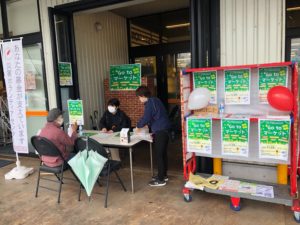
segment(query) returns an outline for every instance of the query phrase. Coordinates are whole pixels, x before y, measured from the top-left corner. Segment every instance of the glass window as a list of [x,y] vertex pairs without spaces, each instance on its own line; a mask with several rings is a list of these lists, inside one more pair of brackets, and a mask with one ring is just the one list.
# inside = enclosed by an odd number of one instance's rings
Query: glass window
[[39,26],[39,19],[38,14],[37,1],[35,0],[21,0],[17,1],[7,1],[7,7],[8,23],[10,36],[14,36],[24,34],[38,32],[40,31]]
[[46,101],[44,85],[43,63],[42,58],[42,48],[40,43],[32,45],[23,47],[24,63],[25,86],[26,88],[26,103],[27,111],[46,111]]
[[135,18],[131,20],[130,21],[131,42],[131,47],[142,46],[148,45],[159,44],[160,42],[159,32],[160,30],[160,16],[158,15],[150,15],[152,16],[147,16]]
[[168,98],[169,103],[173,103],[178,102],[176,103],[180,102],[175,100],[175,99],[179,100],[180,98],[180,71],[189,67],[190,67],[191,59],[191,53],[180,53],[178,54],[174,54],[166,55],[165,57],[167,72],[168,92]]
[[130,20],[131,47],[150,45],[162,43],[169,43],[173,42],[186,41],[190,40],[190,31],[189,12],[187,8],[182,10],[178,10],[176,11],[153,15],[134,18]]
[[294,38],[292,39],[291,40],[291,61],[295,61],[298,62],[298,67],[300,63],[300,38]]
[[162,14],[162,20],[161,18],[162,24],[162,39],[163,43],[168,43],[175,42],[186,41],[190,40],[190,28],[189,15],[189,11],[186,9],[182,10]]
[[151,56],[149,57],[140,57],[135,59],[135,63],[141,63],[142,76],[156,76],[156,58],[155,56]]
[[[295,38],[291,39],[291,61],[299,63],[298,64],[298,71],[300,71],[300,38]],[[300,83],[300,72],[298,72],[298,87]],[[298,96],[300,96],[300,89],[298,89]],[[300,116],[300,111],[299,113],[299,118]]]

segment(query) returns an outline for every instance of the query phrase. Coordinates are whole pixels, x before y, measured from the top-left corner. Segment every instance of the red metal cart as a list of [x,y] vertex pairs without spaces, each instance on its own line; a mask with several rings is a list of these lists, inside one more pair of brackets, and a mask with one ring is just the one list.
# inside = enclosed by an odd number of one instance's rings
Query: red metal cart
[[[184,179],[188,181],[190,172],[195,173],[196,167],[196,153],[187,151],[187,139],[186,122],[188,117],[192,115],[195,112],[188,110],[188,99],[189,95],[193,89],[193,72],[216,71],[218,75],[227,70],[233,70],[247,68],[256,72],[258,68],[281,67],[287,67],[291,78],[289,87],[294,96],[294,104],[293,109],[290,115],[291,123],[290,148],[289,146],[290,154],[289,161],[285,166],[286,170],[283,170],[287,177],[287,166],[289,169],[289,182],[285,186],[280,180],[278,185],[272,184],[274,188],[274,198],[267,198],[251,196],[243,193],[229,192],[205,188],[204,191],[216,194],[225,195],[231,197],[231,208],[236,211],[240,210],[240,199],[244,198],[281,204],[291,206],[291,208],[294,213],[294,217],[297,222],[300,222],[300,206],[298,196],[297,180],[298,164],[300,165],[298,148],[299,130],[299,123],[298,119],[299,115],[299,109],[298,74],[297,63],[286,62],[282,63],[257,64],[253,65],[230,66],[222,67],[200,68],[194,68],[183,70],[181,76],[181,112],[182,122],[183,164],[183,169]],[[191,193],[192,189],[183,187],[183,193],[184,199],[187,203],[192,200]],[[221,159],[214,159],[214,173],[220,174],[220,167]],[[250,121],[255,123],[259,120],[255,116],[250,118]],[[212,118],[212,120],[220,120],[220,118]]]

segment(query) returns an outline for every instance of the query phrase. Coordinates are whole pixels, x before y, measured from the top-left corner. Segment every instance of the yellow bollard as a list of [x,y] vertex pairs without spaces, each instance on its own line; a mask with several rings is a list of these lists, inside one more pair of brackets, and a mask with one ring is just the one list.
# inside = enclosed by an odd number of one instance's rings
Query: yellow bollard
[[284,164],[278,164],[277,167],[277,180],[278,184],[282,184],[285,185],[287,184],[288,172],[288,166]]
[[222,175],[222,159],[220,158],[213,158],[213,170],[214,174],[221,175]]

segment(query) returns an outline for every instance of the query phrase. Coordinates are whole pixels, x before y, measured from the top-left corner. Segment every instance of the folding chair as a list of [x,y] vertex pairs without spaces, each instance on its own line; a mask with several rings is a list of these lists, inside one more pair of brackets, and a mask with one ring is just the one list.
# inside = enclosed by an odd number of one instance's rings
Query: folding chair
[[[109,185],[110,179],[110,175],[113,171],[114,172],[120,184],[125,192],[127,191],[122,181],[119,176],[117,171],[121,168],[121,162],[110,159],[109,153],[108,153],[102,145],[98,142],[92,139],[88,138],[88,139],[81,137],[77,139],[75,143],[75,147],[79,150],[83,150],[87,148],[89,149],[87,150],[92,150],[96,151],[102,156],[108,159],[108,160],[104,166],[99,176],[100,177],[106,177],[105,203],[103,207],[107,208],[108,192]],[[80,187],[78,201],[80,201],[81,193],[81,189],[82,185],[80,185]],[[87,142],[88,140],[88,144],[86,144]]]
[[[40,158],[40,163],[38,171],[38,175],[35,198],[39,196],[38,195],[39,187],[58,192],[58,201],[56,202],[60,203],[60,199],[62,186],[64,177],[63,176],[64,171],[68,170],[69,168],[68,164],[67,164],[58,148],[49,140],[43,137],[38,136],[35,136],[31,137],[31,142],[33,146],[38,153]],[[55,167],[50,167],[46,165],[42,162],[42,156],[45,156],[60,157],[63,161],[62,165]],[[58,190],[40,185],[40,180],[45,180],[57,183],[59,183],[59,187]],[[44,172],[50,173],[55,175],[58,181],[41,177],[40,175],[41,171]],[[70,169],[70,170],[74,176],[74,172]]]

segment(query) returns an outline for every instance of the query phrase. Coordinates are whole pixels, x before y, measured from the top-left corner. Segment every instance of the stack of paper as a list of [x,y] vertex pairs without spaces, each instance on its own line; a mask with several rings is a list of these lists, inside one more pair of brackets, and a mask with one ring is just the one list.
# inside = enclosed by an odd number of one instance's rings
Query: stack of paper
[[214,175],[206,179],[198,175],[193,175],[195,174],[190,173],[189,180],[186,184],[185,187],[189,188],[194,189],[204,190],[204,188],[216,189],[220,188],[218,187],[223,184],[226,178],[227,179],[229,178],[227,177],[216,175]]

